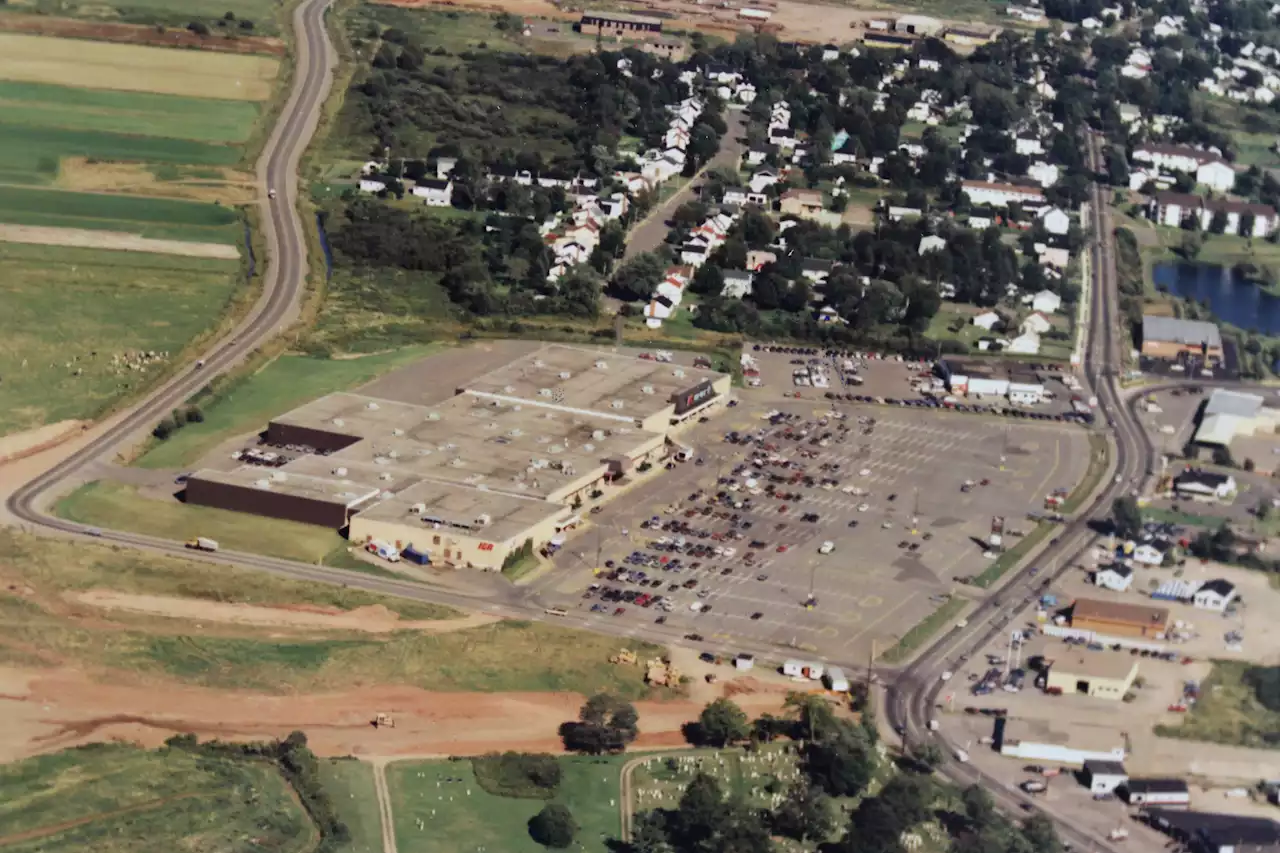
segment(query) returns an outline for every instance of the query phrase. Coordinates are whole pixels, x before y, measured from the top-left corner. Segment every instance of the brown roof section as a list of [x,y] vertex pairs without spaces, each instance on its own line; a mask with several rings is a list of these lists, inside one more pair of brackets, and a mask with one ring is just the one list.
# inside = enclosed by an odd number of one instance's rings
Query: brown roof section
[[791,189],[783,193],[779,199],[798,199],[803,201],[818,202],[822,202],[822,195],[821,191],[813,189]]
[[1072,624],[1081,619],[1089,619],[1108,622],[1119,622],[1140,627],[1167,627],[1170,619],[1170,612],[1167,608],[1082,598],[1076,600],[1072,609]]
[[1029,185],[1013,183],[1001,183],[973,180],[963,180],[961,186],[976,188],[988,189],[1007,192],[1019,192],[1044,197],[1039,185]]
[[1162,206],[1169,205],[1174,205],[1185,208],[1198,209],[1202,203],[1201,197],[1193,194],[1161,191],[1156,193],[1154,197],[1157,203]]
[[1224,212],[1242,214],[1248,213],[1269,218],[1274,218],[1276,214],[1275,209],[1269,205],[1227,200],[1207,199],[1204,204],[1207,209],[1215,212],[1220,210]]

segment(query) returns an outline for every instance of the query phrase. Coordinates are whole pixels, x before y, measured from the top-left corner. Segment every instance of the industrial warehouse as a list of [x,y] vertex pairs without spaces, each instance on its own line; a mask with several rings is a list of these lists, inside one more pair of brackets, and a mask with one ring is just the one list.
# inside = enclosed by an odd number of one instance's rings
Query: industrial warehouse
[[527,542],[542,548],[579,522],[581,511],[608,500],[633,474],[665,461],[677,446],[672,440],[678,429],[726,403],[731,377],[717,372],[559,345],[546,347],[467,383],[452,397],[434,405],[347,393],[329,394],[270,421],[264,433],[266,446],[282,450],[283,464],[262,465],[262,452],[229,470],[204,469],[189,475],[185,498],[192,503],[348,530],[351,542],[383,542],[400,551],[410,546],[436,564],[494,570]]

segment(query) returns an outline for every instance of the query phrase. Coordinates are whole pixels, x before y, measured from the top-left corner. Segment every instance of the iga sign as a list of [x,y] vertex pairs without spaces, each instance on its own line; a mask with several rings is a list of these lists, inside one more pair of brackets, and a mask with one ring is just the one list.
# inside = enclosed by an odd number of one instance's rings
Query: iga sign
[[692,389],[678,393],[675,397],[675,405],[674,414],[680,415],[700,405],[713,398],[716,394],[711,380],[705,380]]

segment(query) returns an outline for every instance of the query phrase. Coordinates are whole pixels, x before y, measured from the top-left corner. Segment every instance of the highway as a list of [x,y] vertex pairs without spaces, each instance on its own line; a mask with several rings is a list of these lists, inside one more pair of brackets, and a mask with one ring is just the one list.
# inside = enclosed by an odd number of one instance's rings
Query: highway
[[[1108,187],[1096,184],[1091,189],[1089,209],[1092,244],[1091,251],[1090,326],[1084,356],[1085,376],[1099,400],[1099,429],[1109,429],[1114,439],[1112,453],[1115,472],[1089,505],[1068,524],[1034,562],[1046,570],[1032,576],[1030,562],[971,615],[964,626],[952,627],[891,682],[886,698],[887,721],[904,734],[907,743],[933,738],[949,756],[942,773],[960,784],[979,783],[990,792],[1000,806],[1015,813],[1033,804],[1033,800],[973,766],[953,759],[957,745],[947,740],[945,728],[932,734],[927,728],[939,695],[947,685],[940,678],[944,671],[957,669],[960,655],[972,656],[1008,628],[1013,616],[1030,605],[1048,585],[1068,570],[1091,546],[1094,536],[1088,525],[1091,520],[1106,516],[1115,497],[1141,489],[1151,460],[1152,444],[1139,424],[1133,403],[1125,405],[1117,380],[1127,342],[1120,327],[1112,224],[1107,202]],[[1034,801],[1034,807],[1056,820],[1060,836],[1076,848],[1105,851],[1116,850],[1106,839],[1090,834]],[[1087,141],[1088,164],[1096,171],[1101,161],[1098,138],[1091,135]]]

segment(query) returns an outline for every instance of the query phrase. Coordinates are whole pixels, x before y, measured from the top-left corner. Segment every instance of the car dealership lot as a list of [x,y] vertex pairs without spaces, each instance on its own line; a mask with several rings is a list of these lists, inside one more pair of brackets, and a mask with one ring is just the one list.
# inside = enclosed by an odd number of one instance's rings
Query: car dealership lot
[[1051,422],[1033,424],[919,409],[902,409],[820,400],[771,399],[768,386],[743,392],[741,405],[681,437],[693,450],[693,459],[621,496],[590,518],[594,525],[569,541],[557,561],[561,569],[534,584],[548,605],[572,607],[640,634],[661,618],[669,631],[703,636],[707,646],[722,650],[773,647],[781,658],[799,650],[832,662],[865,663],[875,641],[881,652],[945,601],[956,586],[952,578],[979,573],[992,557],[983,555],[993,516],[1006,516],[1006,540],[1031,527],[1024,514],[1041,507],[1045,492],[1075,485],[1087,462],[1086,438],[1080,428]]

